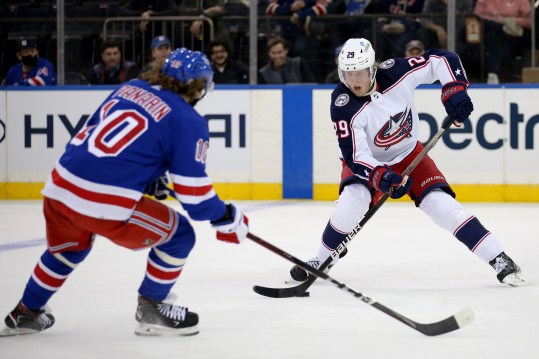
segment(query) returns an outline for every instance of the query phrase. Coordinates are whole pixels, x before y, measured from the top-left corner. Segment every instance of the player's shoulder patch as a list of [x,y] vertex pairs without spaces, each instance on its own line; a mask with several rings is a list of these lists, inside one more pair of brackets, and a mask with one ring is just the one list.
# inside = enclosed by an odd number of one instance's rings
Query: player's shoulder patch
[[349,102],[350,98],[348,94],[344,93],[339,95],[338,95],[334,103],[335,106],[340,107],[344,106]]
[[380,64],[380,68],[384,69],[388,69],[394,66],[395,64],[395,60],[393,59],[390,59],[386,60]]

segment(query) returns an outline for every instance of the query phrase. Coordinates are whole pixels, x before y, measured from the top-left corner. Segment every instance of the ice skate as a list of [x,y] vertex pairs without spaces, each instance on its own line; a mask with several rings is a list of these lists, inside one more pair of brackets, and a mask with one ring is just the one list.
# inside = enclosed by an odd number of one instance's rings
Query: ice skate
[[[291,277],[296,281],[303,282],[307,280],[311,275],[309,272],[300,267],[297,265],[291,268],[290,273]],[[322,263],[317,256],[305,262],[312,267],[318,269]],[[334,260],[324,271],[326,273],[334,266],[335,262]],[[339,254],[339,258],[343,257],[348,253],[346,248]]]
[[522,276],[520,267],[516,265],[512,259],[503,252],[502,252],[489,263],[495,270],[497,274],[497,279],[502,283],[507,284],[511,286],[517,286],[522,285],[525,281]]
[[135,330],[135,334],[143,336],[184,336],[195,335],[199,333],[198,325],[198,314],[188,311],[188,308],[167,303],[164,301],[157,301],[139,296],[136,314],[137,326]]
[[0,330],[0,336],[11,336],[31,334],[43,331],[51,327],[55,321],[54,317],[44,308],[36,310],[29,309],[20,302],[15,308],[5,319],[6,328]]

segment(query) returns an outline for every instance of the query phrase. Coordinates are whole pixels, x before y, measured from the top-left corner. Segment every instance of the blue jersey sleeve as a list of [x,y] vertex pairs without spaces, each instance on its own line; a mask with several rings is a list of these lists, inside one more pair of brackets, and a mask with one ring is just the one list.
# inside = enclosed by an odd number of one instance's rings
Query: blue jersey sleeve
[[174,126],[168,134],[167,140],[170,144],[170,165],[169,170],[173,183],[176,196],[185,210],[189,213],[190,217],[196,220],[217,220],[223,217],[226,211],[224,202],[219,198],[214,189],[211,180],[206,172],[206,157],[209,144],[209,133],[206,120],[193,109],[185,108],[179,126]]

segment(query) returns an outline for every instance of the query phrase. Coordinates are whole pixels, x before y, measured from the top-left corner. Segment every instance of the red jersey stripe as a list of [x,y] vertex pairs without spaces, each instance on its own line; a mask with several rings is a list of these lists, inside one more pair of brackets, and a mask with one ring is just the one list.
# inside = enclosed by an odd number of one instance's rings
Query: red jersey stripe
[[210,192],[213,188],[214,187],[210,184],[211,185],[197,186],[187,186],[174,183],[174,191],[182,195],[198,196],[202,196]]
[[128,209],[134,208],[136,204],[135,200],[129,198],[108,194],[93,192],[82,188],[66,180],[58,173],[56,169],[53,169],[52,175],[52,179],[54,184],[68,191],[73,193],[79,197],[90,201],[100,203],[113,205],[121,207]]

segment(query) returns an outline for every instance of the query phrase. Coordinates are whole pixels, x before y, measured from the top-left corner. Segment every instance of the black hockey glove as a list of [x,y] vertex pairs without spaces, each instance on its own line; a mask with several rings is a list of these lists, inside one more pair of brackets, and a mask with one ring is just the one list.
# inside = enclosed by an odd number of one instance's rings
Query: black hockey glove
[[388,193],[392,187],[393,191],[391,194],[391,198],[397,199],[402,197],[408,192],[410,188],[412,183],[412,179],[410,177],[403,185],[403,176],[397,173],[392,171],[389,167],[385,166],[378,166],[374,168],[369,177],[369,181],[373,187],[377,190],[386,193]]
[[169,182],[166,174],[161,176],[155,181],[146,186],[145,194],[152,196],[159,200],[164,200],[168,198],[169,193],[170,189],[168,187]]
[[460,81],[446,83],[442,88],[442,92],[441,99],[448,115],[456,126],[460,127],[463,122],[467,120],[474,109],[472,102],[467,93],[467,83]]

